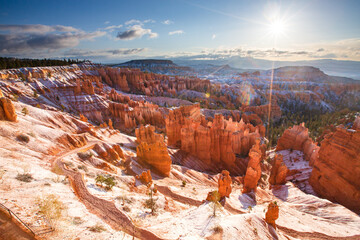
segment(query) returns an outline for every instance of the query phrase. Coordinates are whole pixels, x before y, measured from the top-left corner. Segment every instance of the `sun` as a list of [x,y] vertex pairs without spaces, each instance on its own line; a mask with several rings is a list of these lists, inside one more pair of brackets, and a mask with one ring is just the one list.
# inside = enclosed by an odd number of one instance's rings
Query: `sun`
[[271,34],[276,37],[281,36],[279,35],[284,35],[286,27],[285,22],[280,19],[276,19],[272,21],[271,21],[269,25],[269,30],[270,34]]

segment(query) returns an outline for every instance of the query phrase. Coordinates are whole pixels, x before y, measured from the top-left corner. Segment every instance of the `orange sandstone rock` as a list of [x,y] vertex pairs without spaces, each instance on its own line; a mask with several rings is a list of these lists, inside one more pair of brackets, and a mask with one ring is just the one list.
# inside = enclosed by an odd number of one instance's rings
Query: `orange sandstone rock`
[[305,126],[303,122],[302,124],[298,125],[296,125],[284,131],[283,135],[279,138],[277,145],[276,150],[277,151],[288,149],[298,150],[303,152],[305,156],[305,159],[309,161],[311,166],[315,160],[316,160],[318,156],[319,146],[317,146],[316,142],[315,144],[309,136],[308,130]]
[[310,184],[317,194],[332,201],[337,202],[354,211],[360,212],[360,206],[359,202],[360,196],[360,183],[359,179],[360,173],[360,130],[346,129],[337,127],[335,132],[328,134],[322,142],[319,152],[319,156],[315,161],[313,165],[313,169],[309,180]]
[[141,174],[136,176],[136,179],[140,180],[142,183],[148,186],[149,185],[152,183],[152,179],[150,170],[146,170],[148,171],[143,171]]
[[81,147],[86,145],[87,143],[87,139],[85,135],[77,135],[65,134],[63,135],[57,139],[57,141],[66,147],[72,149]]
[[220,177],[218,181],[218,189],[220,196],[220,198],[229,197],[229,196],[231,192],[232,188],[231,189],[232,180],[228,171],[227,170],[223,170],[221,173]]
[[88,119],[82,114],[80,114],[80,119],[81,121],[88,122]]
[[0,109],[3,109],[1,110],[0,111],[0,119],[2,118],[5,120],[11,121],[15,122],[17,119],[17,115],[15,111],[15,108],[11,100],[5,97],[1,97],[0,100]]
[[277,204],[275,202],[271,202],[268,206],[268,209],[265,215],[265,221],[276,229],[276,225],[275,220],[278,219],[279,215],[279,208]]
[[136,129],[137,142],[140,144],[137,147],[137,157],[141,160],[147,163],[156,169],[160,173],[165,176],[170,176],[171,165],[172,161],[170,157],[162,135],[155,133],[155,127],[148,125],[146,127],[142,126],[138,129]]
[[250,160],[249,160],[245,177],[244,178],[244,186],[243,193],[247,193],[253,191],[251,190],[256,191],[258,180],[260,179],[261,175],[261,169],[260,162],[262,158],[262,152],[260,146],[260,139],[257,139],[255,143],[251,149],[249,153]]
[[274,159],[272,164],[271,175],[270,173],[269,183],[272,185],[281,185],[286,183],[286,177],[288,172],[288,168],[286,166],[283,161],[283,156],[279,154],[277,154]]

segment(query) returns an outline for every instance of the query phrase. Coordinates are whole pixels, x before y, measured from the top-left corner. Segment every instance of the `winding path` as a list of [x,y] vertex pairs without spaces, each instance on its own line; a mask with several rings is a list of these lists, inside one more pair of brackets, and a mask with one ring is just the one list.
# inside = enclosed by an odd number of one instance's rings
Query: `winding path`
[[74,153],[82,150],[89,149],[95,144],[100,141],[95,142],[90,142],[86,145],[80,148],[75,149],[61,154],[53,159],[53,164],[60,168],[62,170],[62,174],[68,177],[70,183],[75,193],[80,200],[90,212],[96,215],[102,219],[114,229],[123,231],[131,235],[141,239],[152,240],[163,240],[153,233],[147,230],[134,225],[130,217],[117,208],[114,203],[94,196],[88,191],[83,180],[81,173],[73,171],[67,168],[65,164],[61,160],[61,158]]

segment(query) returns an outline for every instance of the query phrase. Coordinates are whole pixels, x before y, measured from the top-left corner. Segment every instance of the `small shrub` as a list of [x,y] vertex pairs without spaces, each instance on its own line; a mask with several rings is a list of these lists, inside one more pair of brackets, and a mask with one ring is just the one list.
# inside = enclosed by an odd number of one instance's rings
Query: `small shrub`
[[149,193],[149,197],[151,197],[145,201],[144,206],[147,208],[151,209],[151,213],[154,214],[157,210],[158,207],[156,203],[156,199],[153,198],[154,188],[151,188]]
[[24,115],[25,116],[30,112],[28,110],[25,106],[22,110],[22,112]]
[[21,134],[17,135],[16,139],[19,141],[23,142],[28,143],[30,140],[29,136],[28,136],[24,134]]
[[252,206],[248,206],[249,213],[250,212],[252,211]]
[[125,203],[130,204],[133,202],[131,199],[126,196],[122,195],[123,196],[117,196],[115,199],[119,201],[122,201],[123,206]]
[[59,197],[53,194],[49,194],[42,198],[38,198],[36,201],[36,205],[37,204],[39,208],[39,212],[46,217],[46,218],[50,223],[53,228],[54,228],[58,220],[62,218],[63,214],[66,209],[66,207],[59,199]]
[[105,227],[102,225],[98,223],[97,224],[91,227],[89,227],[89,231],[95,232],[98,233],[105,231],[106,231]]
[[72,223],[75,225],[80,225],[85,222],[84,221],[84,220],[79,217],[75,217],[72,219]]
[[18,100],[19,96],[17,94],[13,94],[12,96],[12,100],[16,102],[18,102]]
[[258,231],[257,228],[254,228],[253,231],[255,235],[258,235]]
[[182,183],[181,187],[185,187],[187,183],[185,183],[187,182],[183,180]]
[[18,176],[17,174],[16,179],[23,182],[27,182],[27,183],[32,181],[33,179],[32,175],[29,173],[21,173],[23,174],[18,173]]
[[212,231],[217,234],[219,234],[223,233],[223,228],[219,225],[217,225],[213,227]]
[[103,184],[107,185],[104,187],[108,190],[110,190],[116,185],[115,178],[113,176],[107,175],[97,175],[95,179],[95,180],[97,184],[100,183],[100,184],[103,188]]
[[39,97],[37,91],[34,90],[34,95],[33,93],[34,98],[38,98]]
[[130,212],[131,210],[128,206],[124,206],[122,209],[126,212]]

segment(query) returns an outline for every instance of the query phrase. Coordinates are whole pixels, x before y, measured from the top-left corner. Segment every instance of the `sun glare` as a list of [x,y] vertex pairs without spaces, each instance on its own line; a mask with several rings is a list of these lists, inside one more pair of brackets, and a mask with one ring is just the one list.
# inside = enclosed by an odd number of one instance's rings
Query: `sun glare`
[[281,20],[279,19],[277,19],[273,21],[269,24],[269,29],[270,33],[276,37],[284,34],[285,32],[285,23]]

